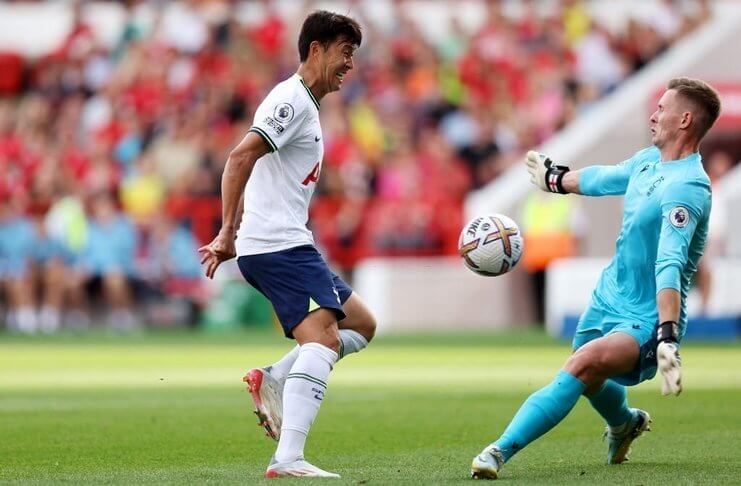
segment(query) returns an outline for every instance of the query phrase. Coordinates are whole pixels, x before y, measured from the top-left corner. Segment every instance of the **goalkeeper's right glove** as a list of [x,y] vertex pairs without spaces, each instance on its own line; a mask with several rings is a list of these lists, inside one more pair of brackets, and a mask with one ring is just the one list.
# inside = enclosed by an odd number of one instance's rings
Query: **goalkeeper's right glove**
[[563,166],[555,165],[549,157],[536,151],[528,151],[526,158],[527,169],[530,175],[530,181],[544,191],[556,193],[567,194],[562,185],[563,176],[571,169],[567,166]]
[[678,340],[677,323],[673,321],[667,321],[660,324],[657,334],[658,345],[657,348],[657,355],[658,367],[662,377],[662,395],[666,395],[670,394],[679,395],[682,390],[681,358],[678,351]]

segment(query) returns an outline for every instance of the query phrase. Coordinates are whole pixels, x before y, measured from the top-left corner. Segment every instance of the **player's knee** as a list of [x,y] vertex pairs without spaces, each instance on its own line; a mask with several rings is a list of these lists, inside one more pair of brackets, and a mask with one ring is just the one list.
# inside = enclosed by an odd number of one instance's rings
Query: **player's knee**
[[369,314],[363,323],[362,329],[359,332],[369,342],[374,338],[377,326],[377,323],[374,316],[371,314]]
[[341,347],[341,340],[336,319],[330,322],[326,322],[321,331],[320,343],[338,353]]
[[339,352],[341,345],[340,337],[339,333],[335,330],[334,332],[328,331],[323,337],[321,343],[323,345],[337,353]]
[[598,353],[585,350],[574,354],[567,360],[564,370],[568,372],[577,378],[589,387],[598,383],[604,381],[604,365],[603,360]]

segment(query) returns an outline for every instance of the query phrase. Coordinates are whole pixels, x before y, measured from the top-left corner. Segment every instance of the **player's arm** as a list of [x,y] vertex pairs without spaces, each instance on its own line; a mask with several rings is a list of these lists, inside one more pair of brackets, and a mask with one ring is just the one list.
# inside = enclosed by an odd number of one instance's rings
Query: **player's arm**
[[690,245],[704,210],[704,204],[710,197],[708,188],[700,184],[692,183],[679,183],[667,187],[661,201],[662,225],[659,240],[655,270],[659,324],[657,332],[657,359],[662,378],[662,392],[665,396],[670,393],[677,395],[682,391],[681,376],[681,360],[678,350],[679,331],[678,326],[681,308],[681,282],[682,270],[688,262]]
[[596,165],[573,171],[567,166],[557,165],[546,155],[533,151],[529,151],[526,158],[526,162],[531,182],[544,191],[564,194],[571,193],[590,196],[621,195],[625,193],[631,174],[630,166],[627,162],[612,166],[604,166]]
[[238,227],[239,208],[243,205],[242,195],[246,184],[257,160],[272,150],[266,140],[260,135],[253,131],[249,131],[239,144],[230,152],[222,176],[221,186],[222,208],[222,231],[230,232],[233,237]]
[[202,247],[198,250],[202,256],[201,263],[206,265],[205,273],[208,278],[213,278],[214,274],[220,263],[236,256],[235,237],[238,226],[238,218],[243,206],[243,191],[256,162],[261,157],[271,151],[267,141],[261,135],[251,130],[234,149],[230,152],[222,175],[221,186],[222,216],[222,225],[218,234],[211,243]]

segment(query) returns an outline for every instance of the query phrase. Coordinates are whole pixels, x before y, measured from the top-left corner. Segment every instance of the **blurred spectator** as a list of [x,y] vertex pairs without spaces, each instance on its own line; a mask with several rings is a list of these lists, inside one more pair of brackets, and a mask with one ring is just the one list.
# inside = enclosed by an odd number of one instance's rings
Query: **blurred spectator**
[[42,214],[35,214],[31,217],[24,216],[20,211],[19,197],[0,202],[0,278],[4,292],[7,298],[8,308],[7,322],[10,329],[25,333],[46,332],[54,332],[60,327],[64,301],[65,285],[70,257],[62,242],[48,232]]
[[137,258],[138,275],[149,297],[149,322],[160,325],[195,324],[198,312],[206,302],[207,294],[202,278],[202,271],[197,250],[200,245],[189,230],[179,225],[163,211],[147,220],[144,238],[145,242],[140,248]]
[[576,255],[579,236],[581,229],[581,217],[576,199],[560,197],[539,191],[531,191],[524,204],[521,220],[525,246],[527,250],[523,253],[522,265],[531,276],[532,287],[535,304],[535,314],[536,322],[541,324],[545,322],[546,271],[549,264],[557,259]]
[[32,290],[32,277],[31,264],[33,256],[32,252],[34,247],[34,233],[32,221],[20,212],[17,198],[11,199],[2,196],[0,200],[0,276],[7,303],[7,324],[9,329],[25,333],[35,333],[38,329],[38,322]]
[[123,210],[137,223],[142,223],[151,221],[164,205],[166,190],[165,182],[160,174],[156,170],[150,156],[146,155],[138,158],[128,177],[124,178],[120,192]]
[[[113,199],[106,193],[98,193],[89,202],[89,219],[86,242],[79,259],[77,277],[79,281],[78,292],[85,290],[95,294],[100,293],[107,304],[107,322],[110,327],[122,330],[129,330],[135,328],[137,324],[132,311],[132,286],[135,273],[135,260],[138,235],[129,218],[116,209]],[[84,302],[86,296],[78,294],[78,299]]]
[[37,327],[43,332],[50,333],[57,331],[61,327],[67,288],[66,280],[71,273],[72,255],[68,252],[63,243],[47,230],[44,219],[39,215],[33,220],[34,238],[32,255],[33,261],[32,268],[32,289],[31,296],[39,298]]

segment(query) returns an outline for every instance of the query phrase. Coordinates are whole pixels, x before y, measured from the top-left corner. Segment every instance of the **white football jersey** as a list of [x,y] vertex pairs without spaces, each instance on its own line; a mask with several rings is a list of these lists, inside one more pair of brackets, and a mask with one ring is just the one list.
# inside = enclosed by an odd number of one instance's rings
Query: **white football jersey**
[[299,74],[295,74],[274,87],[257,109],[250,130],[262,136],[272,151],[257,160],[245,189],[244,209],[240,226],[237,234],[236,249],[238,256],[274,252],[302,245],[314,243],[312,234],[306,226],[310,201],[320,174],[324,150],[318,110],[319,104]]

